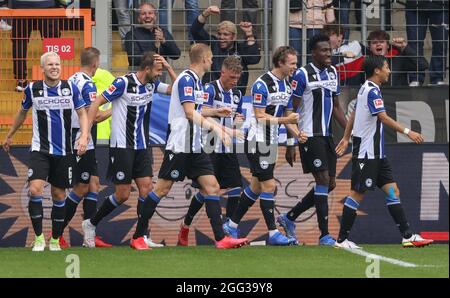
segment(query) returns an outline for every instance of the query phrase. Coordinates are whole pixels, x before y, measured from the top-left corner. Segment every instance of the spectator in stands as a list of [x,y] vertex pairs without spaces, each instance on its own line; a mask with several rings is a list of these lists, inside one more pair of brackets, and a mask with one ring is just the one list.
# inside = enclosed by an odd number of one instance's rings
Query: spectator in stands
[[[300,56],[298,60],[299,67],[302,63],[301,56],[303,54],[302,47],[302,39],[305,38],[308,40],[314,35],[320,32],[324,25],[331,23],[335,20],[332,0],[308,0],[306,4],[307,6],[307,19],[302,21],[302,8],[303,10],[302,0],[290,0],[289,25],[289,41],[290,46],[297,50]],[[302,36],[302,29],[305,25],[307,29],[306,37]],[[311,59],[310,54],[308,49],[306,49],[309,62]]]
[[390,35],[386,31],[380,30],[370,32],[368,39],[368,53],[374,55],[383,55],[387,57],[391,69],[390,84],[392,86],[407,86],[408,84],[407,73],[414,70],[425,71],[428,67],[428,63],[424,57],[420,57],[416,59],[417,53],[406,41],[404,38],[400,37],[393,38],[391,44],[389,43],[390,39]]
[[129,2],[128,0],[113,0],[114,7],[117,18],[119,28],[119,32],[121,39],[122,49],[124,49],[125,35],[130,31],[131,17],[130,11]]
[[[186,16],[186,24],[191,25],[195,20],[199,14],[200,13],[198,0],[184,0],[185,4]],[[167,29],[168,19],[167,4],[168,0],[160,0],[159,8],[160,22],[161,27]],[[193,42],[193,38],[188,28],[188,32],[189,40]],[[172,1],[172,7],[173,5],[174,0],[170,0]]]
[[[370,32],[368,39],[368,48],[356,41],[350,43],[346,45],[342,45],[334,52],[342,54],[334,59],[339,75],[341,85],[359,86],[363,83],[365,79],[362,66],[364,61],[365,55],[382,55],[387,57],[392,72],[389,83],[392,86],[408,86],[407,73],[412,70],[419,69],[423,71],[428,68],[428,64],[425,58],[415,59],[416,53],[412,47],[408,45],[405,39],[400,37],[393,38],[390,44],[390,36],[386,31],[380,30]],[[330,36],[338,35],[330,38],[333,49],[342,42],[342,34],[338,34],[334,31],[343,32],[342,28],[338,29],[334,26],[328,26],[324,28],[324,33]]]
[[345,30],[342,26],[335,24],[324,25],[324,27],[321,32],[330,37],[330,43],[333,51],[332,64],[337,68],[340,78],[341,85],[359,85],[361,82],[361,77],[360,73],[362,72],[360,62],[362,61],[364,53],[363,51],[365,48],[359,41],[345,42],[344,35]]
[[[23,92],[27,84],[27,51],[29,39],[32,30],[39,30],[42,37],[47,38],[55,38],[60,37],[60,31],[58,25],[60,20],[56,18],[41,18],[37,17],[28,19],[22,18],[12,18],[12,30],[11,37],[12,45],[13,67],[14,77],[17,81],[15,89],[18,92]],[[16,0],[12,2],[12,9],[42,9],[55,8],[61,5],[58,1],[50,0],[36,0],[32,1],[28,0]]]
[[347,58],[348,59],[352,59],[361,57],[363,53],[362,52],[363,48],[359,41],[345,42],[344,37],[345,28],[341,26],[336,24],[328,24],[330,25],[325,25],[321,32],[330,37],[330,41],[333,52],[333,58],[339,58],[338,62],[348,62]]
[[[8,22],[6,20],[0,19],[0,30],[7,31],[11,30],[12,28]],[[0,9],[8,9],[7,5],[6,7],[8,1],[0,1]]]
[[219,79],[223,61],[227,56],[234,55],[240,57],[242,66],[244,70],[238,83],[238,87],[244,96],[245,94],[249,76],[248,71],[248,65],[258,64],[261,58],[260,49],[253,34],[253,27],[251,22],[241,22],[240,27],[245,35],[245,41],[241,42],[236,42],[237,34],[236,25],[229,21],[224,21],[218,24],[217,31],[217,36],[211,36],[204,28],[207,18],[211,15],[216,15],[220,14],[220,9],[216,6],[210,6],[201,13],[194,22],[191,27],[191,33],[195,41],[210,45],[213,53],[213,62],[211,72],[206,74],[203,78],[204,83]]
[[181,53],[172,36],[169,31],[156,25],[157,15],[157,10],[153,4],[149,3],[142,3],[139,8],[139,15],[138,19],[139,25],[133,26],[131,30],[126,34],[125,41],[125,46],[128,57],[129,66],[133,69],[140,66],[142,55],[148,51],[153,51],[167,58],[173,59],[175,60],[179,58]]
[[[448,31],[449,21],[449,5],[448,0],[444,1],[426,1],[408,0],[406,3],[406,10],[407,36],[409,44],[418,54],[417,60],[423,59],[424,53],[424,41],[428,27],[430,31],[432,42],[432,54],[430,64],[430,85],[444,85],[447,54]],[[424,69],[413,69],[414,73],[410,77],[410,86],[418,86],[424,83],[425,77]]]
[[[242,0],[243,17],[242,21],[251,23],[255,26],[257,23],[257,14],[259,6],[257,0]],[[232,23],[236,23],[236,4],[237,0],[222,0],[220,10],[221,8],[221,21],[231,21]]]

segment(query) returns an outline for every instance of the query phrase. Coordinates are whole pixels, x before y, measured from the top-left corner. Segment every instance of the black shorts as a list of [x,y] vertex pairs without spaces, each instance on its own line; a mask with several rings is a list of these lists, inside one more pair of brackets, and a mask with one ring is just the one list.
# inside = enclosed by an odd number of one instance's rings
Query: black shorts
[[335,151],[335,145],[332,137],[327,137],[317,136],[315,137],[309,137],[307,141],[303,144],[299,144],[301,161],[304,174],[305,173],[313,173],[328,170],[329,176],[334,178],[336,175],[336,171],[337,155]]
[[30,158],[28,174],[28,181],[30,181],[38,179],[47,181],[53,186],[66,189],[72,187],[73,173],[73,167],[72,165],[73,159],[72,155],[61,156],[57,155],[53,155],[36,151],[31,151]]
[[373,190],[376,186],[380,188],[389,183],[395,182],[393,176],[391,167],[387,159],[385,158],[383,159],[352,159],[352,166],[351,189],[357,192],[362,193],[368,190]]
[[151,154],[149,149],[143,149],[139,150],[119,148],[110,148],[109,153],[110,156],[107,177],[115,184],[131,184],[132,179],[147,177],[153,177],[152,162]]
[[214,172],[209,155],[203,152],[199,153],[178,153],[176,154],[169,150],[165,150],[163,161],[158,175],[158,178],[174,181],[183,181],[187,177],[190,179],[194,180],[201,176],[214,175]]
[[211,153],[210,157],[214,170],[215,176],[219,183],[221,189],[234,188],[238,187],[242,187],[242,179],[238,159],[236,153]]
[[74,151],[73,160],[73,180],[74,184],[81,183],[85,184],[89,184],[91,176],[98,176],[98,171],[97,167],[98,163],[95,156],[95,150],[88,150],[83,156],[79,156],[75,153],[78,151]]
[[266,153],[261,153],[260,143],[257,143],[253,151],[251,147],[250,149],[247,142],[246,147],[246,155],[249,161],[252,176],[258,178],[258,181],[263,182],[274,178],[274,171],[278,154],[278,146],[273,146],[270,148],[275,150],[271,150]]

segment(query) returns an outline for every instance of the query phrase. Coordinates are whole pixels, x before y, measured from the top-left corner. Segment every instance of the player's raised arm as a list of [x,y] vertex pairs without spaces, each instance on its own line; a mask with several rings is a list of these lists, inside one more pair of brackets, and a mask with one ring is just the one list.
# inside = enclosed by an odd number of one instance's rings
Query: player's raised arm
[[[171,79],[172,83],[177,79],[177,75],[170,64],[169,64],[163,56],[156,54],[155,55],[155,62],[161,63],[162,67],[167,70],[168,73]],[[168,85],[166,91],[165,89],[165,94],[169,96],[172,92],[172,84],[170,85]]]

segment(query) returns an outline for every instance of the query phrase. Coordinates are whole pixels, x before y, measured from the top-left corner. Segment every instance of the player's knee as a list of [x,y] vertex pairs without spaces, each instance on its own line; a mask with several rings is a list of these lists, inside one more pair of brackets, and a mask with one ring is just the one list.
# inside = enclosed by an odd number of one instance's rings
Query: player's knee
[[98,193],[100,188],[100,184],[98,179],[94,181],[92,181],[90,182],[89,187],[89,191],[93,192],[97,192]]
[[274,179],[272,179],[268,181],[264,181],[261,185],[261,192],[263,192],[274,193],[276,189],[276,184]]
[[203,189],[207,196],[208,195],[218,195],[220,191],[220,187],[218,183],[216,182],[212,183],[210,183],[210,184],[203,187]]
[[78,183],[73,189],[73,191],[77,196],[81,197],[84,197],[89,191],[89,184]]
[[320,173],[320,174],[315,176],[316,184],[318,185],[322,185],[326,186],[330,185],[330,180],[329,176],[324,174],[325,173]]
[[163,198],[163,197],[167,196],[170,191],[170,187],[166,186],[162,186],[162,187],[157,184],[153,191],[159,198]]
[[148,193],[152,191],[153,189],[153,187],[151,183],[150,184],[142,186],[139,189],[139,196],[144,197],[146,197]]
[[129,197],[130,195],[130,190],[126,188],[117,187],[116,189],[115,196],[117,201],[121,203],[125,202]]
[[31,196],[38,196],[42,195],[43,191],[42,187],[37,186],[33,185],[30,185],[29,190],[30,197]]

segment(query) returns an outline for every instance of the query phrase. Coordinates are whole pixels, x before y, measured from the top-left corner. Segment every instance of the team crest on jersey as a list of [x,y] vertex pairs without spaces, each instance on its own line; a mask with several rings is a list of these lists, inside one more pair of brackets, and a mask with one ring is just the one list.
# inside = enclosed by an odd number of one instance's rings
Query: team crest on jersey
[[31,177],[33,174],[33,169],[29,169],[28,172],[28,177]]
[[66,88],[63,88],[61,91],[63,96],[67,96],[70,95],[70,89]]
[[107,89],[107,93],[111,95],[116,89],[117,88],[113,85],[112,85]]
[[179,172],[178,170],[174,170],[170,172],[172,173],[170,174],[173,179],[175,179],[179,177]]
[[366,179],[365,184],[367,187],[371,187],[373,183],[372,179],[371,178],[367,178],[369,179]]
[[330,71],[329,76],[331,80],[335,80],[336,79],[336,75],[332,72],[331,73]]
[[262,103],[262,94],[255,94],[254,99],[254,103]]
[[375,99],[374,101],[373,99],[374,107],[377,109],[383,108],[384,106],[383,100],[381,99]]
[[239,96],[238,95],[234,95],[233,97],[233,101],[235,104],[239,104],[240,100]]
[[147,90],[151,92],[152,90],[153,92],[153,85],[151,83],[147,83],[145,86]]
[[43,90],[39,90],[39,92],[38,92],[41,97],[43,94]]
[[184,87],[184,96],[193,96],[193,88],[191,87]]
[[313,162],[314,166],[317,168],[318,168],[322,165],[322,161],[319,159],[315,159]]

